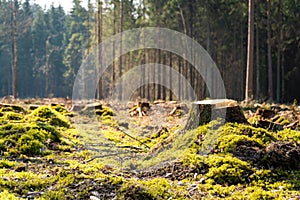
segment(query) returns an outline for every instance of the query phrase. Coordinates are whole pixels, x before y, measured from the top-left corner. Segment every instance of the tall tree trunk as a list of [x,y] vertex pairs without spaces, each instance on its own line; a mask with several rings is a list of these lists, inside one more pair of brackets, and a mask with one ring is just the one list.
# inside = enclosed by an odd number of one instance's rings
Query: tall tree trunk
[[281,95],[280,85],[281,77],[280,68],[281,70],[281,0],[279,0],[278,5],[278,21],[277,19],[278,26],[277,43],[278,44],[277,49],[277,77],[276,84],[277,82],[276,89],[276,101],[279,102],[281,101],[280,95]]
[[[102,1],[100,0],[98,0],[98,4],[97,19],[97,48],[98,52],[97,59],[98,62],[97,62],[100,72],[102,71],[102,48],[100,44],[102,43]],[[102,99],[103,98],[102,77],[99,77],[98,88],[98,99]]]
[[[157,74],[158,81],[157,88],[157,94],[156,99],[161,99],[161,90],[162,92],[161,88],[162,86],[161,83],[162,85],[161,67],[158,67]],[[160,65],[161,63],[161,49],[158,49],[157,52],[157,65]],[[158,42],[160,42],[159,40]]]
[[[207,33],[206,38],[207,36],[206,41],[206,50],[208,53],[209,55],[211,52],[211,37],[210,16],[209,8],[210,8],[209,4],[209,0],[207,0],[206,3],[206,23]],[[205,81],[203,79],[202,83],[203,91],[203,96],[202,94],[203,98],[204,98],[209,96],[209,92],[206,85]],[[209,72],[208,71],[206,67],[205,70],[205,74],[207,77]]]
[[244,59],[244,30],[243,21],[241,21],[241,39],[240,43],[241,41],[240,47],[241,55],[240,53],[241,57],[241,67],[242,65],[241,69],[241,73],[240,77],[243,77],[241,78],[240,87],[241,85],[240,89],[240,93],[241,99],[242,99],[245,93],[244,92],[245,87],[244,86],[244,73],[245,75],[244,70],[244,62],[245,64]]
[[267,45],[268,53],[267,51],[268,63],[268,95],[270,100],[274,99],[273,98],[273,73],[272,66],[271,43],[271,27],[270,20],[271,22],[270,15],[270,0],[267,0]]
[[[162,93],[162,98],[163,100],[167,100],[166,97],[166,77],[167,79],[166,74],[166,69],[167,68],[163,67],[162,76],[162,87],[161,85]],[[163,59],[162,64],[164,65],[168,64],[166,62],[166,58],[167,56],[165,51],[162,55]]]
[[281,94],[280,85],[281,75],[280,70],[281,60],[280,55],[281,57],[281,44],[280,39],[278,36],[277,43],[278,41],[277,54],[277,71],[276,86],[276,101],[279,102],[280,102],[280,92]]
[[[116,33],[116,9],[117,7],[115,1],[113,1],[114,5],[113,14],[113,35],[117,34]],[[115,60],[112,64],[112,88],[114,88],[116,78],[115,69],[116,67]],[[113,41],[113,59],[115,59],[115,47],[116,49],[115,41]]]
[[[145,36],[145,32],[143,29],[143,45],[144,49],[142,51],[142,64],[146,64],[147,63],[146,58],[146,53],[145,46],[146,40]],[[142,14],[143,12],[142,20],[142,24],[143,22],[142,26],[145,27],[146,15],[145,8],[146,4],[145,6],[145,0],[140,0],[143,2],[141,2],[143,6],[143,9]],[[148,89],[149,85],[149,83],[147,86],[145,82],[144,81],[144,86],[142,86],[141,97],[145,98],[149,98],[149,95],[146,96],[146,86]],[[146,71],[144,67],[142,69],[142,79],[145,80],[146,80]]]
[[[190,0],[189,3],[189,20],[190,32],[190,36],[192,39],[196,39],[194,37],[194,23],[193,25],[194,20],[193,20],[195,15],[194,8],[195,4],[195,0]],[[189,94],[189,99],[192,100],[193,96],[193,91],[195,91],[195,79],[193,69],[193,65],[190,63],[188,63],[190,76],[190,82],[191,88],[188,90]],[[194,59],[193,61],[194,55],[194,49],[193,42],[191,45],[193,46],[189,47],[191,49],[189,53],[191,54],[190,56],[192,59],[193,60],[192,63],[194,63]]]
[[123,45],[122,47],[123,40],[122,42],[123,38],[123,22],[124,18],[123,13],[123,0],[120,0],[120,28],[119,26],[120,35],[121,39],[120,37],[119,52],[120,52],[119,65],[119,79],[120,77],[119,92],[118,97],[121,101],[122,97],[122,85],[121,81],[123,65],[123,60],[122,51]]
[[285,99],[285,78],[284,63],[284,54],[282,55],[281,64],[281,73],[282,71],[281,76],[281,84],[282,82],[281,91],[281,98],[283,102]]
[[[151,98],[151,88],[150,84],[151,80],[150,81],[151,75],[151,71],[149,68],[147,76],[148,83],[147,81],[147,99],[150,100]],[[151,56],[150,58],[151,52],[151,51],[152,50],[148,49],[143,50],[145,51],[145,59],[147,62],[145,63],[151,62]]]
[[172,81],[173,77],[172,76],[172,71],[173,67],[172,69],[173,65],[172,54],[173,53],[169,52],[169,67],[170,69],[169,74],[170,72],[169,76],[170,74],[169,79],[169,85],[170,83],[169,88],[169,100],[171,101],[173,100],[172,91],[172,86],[173,88]]
[[249,0],[249,6],[248,11],[249,9],[248,16],[248,39],[247,58],[247,67],[246,80],[245,99],[247,101],[253,99],[253,60],[254,34],[254,0]]
[[[182,72],[182,74],[185,78],[185,80],[183,80],[183,83],[179,78],[180,82],[179,84],[180,86],[180,91],[179,95],[183,98],[181,99],[187,99],[187,93],[186,88],[187,90],[186,84],[188,77],[186,61],[184,59],[181,63],[181,59],[179,63],[179,67],[180,69],[182,65],[182,71],[179,71],[180,75]],[[186,34],[187,36],[187,32],[186,21],[183,12],[183,11],[179,3],[177,2],[178,9],[179,9],[182,21],[183,28],[185,36]],[[185,51],[183,55],[183,57],[186,57],[186,48]]]
[[258,99],[260,98],[259,94],[260,96],[260,68],[259,51],[259,34],[258,25],[256,25],[256,98]]
[[49,51],[50,43],[49,45],[50,41],[50,36],[49,36],[46,41],[46,59],[45,74],[45,97],[49,97],[49,71],[50,65],[49,67],[50,62],[49,64],[50,60],[50,49]]
[[15,99],[16,98],[18,97],[17,87],[18,83],[18,57],[17,38],[17,10],[16,5],[17,1],[15,0],[13,1],[11,1],[11,35],[12,47],[11,51],[12,61],[12,93]]
[[177,55],[178,61],[178,100],[180,100],[184,99],[183,94],[182,96],[181,83],[183,81],[181,81],[182,65],[182,58],[181,58],[178,56]]

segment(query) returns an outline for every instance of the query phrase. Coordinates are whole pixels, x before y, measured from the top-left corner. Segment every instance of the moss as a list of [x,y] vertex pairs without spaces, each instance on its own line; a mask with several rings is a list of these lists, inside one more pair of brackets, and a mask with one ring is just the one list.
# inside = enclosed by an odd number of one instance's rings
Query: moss
[[106,106],[102,106],[102,116],[114,116],[115,115],[112,109],[111,108]]
[[[238,145],[243,144],[247,144],[248,146],[262,148],[270,143],[278,140],[274,133],[268,131],[262,128],[255,128],[249,125],[240,124],[234,123],[227,123],[220,127],[217,126],[217,122],[214,121],[207,125],[200,126],[196,129],[192,130],[193,134],[193,142],[189,148],[196,150],[199,154],[203,155],[208,154],[212,152],[235,152]],[[184,134],[189,134],[188,132]]]
[[[98,117],[102,120],[98,124],[82,126],[86,133],[79,136],[78,130],[52,123],[51,118],[56,117],[57,113],[68,121],[65,116],[65,110],[59,106],[53,106],[46,109],[50,108],[50,115],[34,112],[26,115],[18,112],[4,111],[1,119],[10,112],[24,116],[19,120],[6,120],[0,127],[0,156],[12,156],[6,160],[0,160],[0,200],[4,194],[6,200],[11,193],[15,197],[25,197],[31,191],[44,192],[41,196],[36,194],[35,199],[87,199],[93,196],[103,199],[232,199],[286,199],[295,197],[300,188],[300,171],[294,170],[285,171],[276,167],[259,165],[260,169],[253,168],[254,164],[239,159],[228,153],[232,152],[236,156],[235,151],[245,144],[249,147],[256,147],[264,153],[265,147],[275,141],[299,142],[299,132],[286,130],[275,133],[245,125],[229,123],[221,127],[216,121],[186,132],[167,129],[152,134],[141,136],[139,132],[131,129],[131,134],[147,144],[153,151],[147,153],[134,152],[132,157],[126,155],[120,169],[115,157],[96,159],[90,162],[83,162],[91,159],[99,154],[80,145],[83,141],[96,143],[95,149],[105,153],[110,150],[111,146],[105,148],[100,145],[109,138],[117,146],[125,145],[141,147],[140,143],[117,130],[113,117],[109,115]],[[129,159],[133,166],[139,169],[129,174],[122,169],[127,169],[126,159]],[[214,151],[206,151],[206,155],[200,154],[203,138],[207,145]],[[141,176],[139,168],[151,170],[149,175]],[[181,158],[169,166],[163,162]],[[98,127],[93,132],[89,131],[92,126]],[[155,165],[161,168],[146,168]],[[100,195],[94,195],[93,191],[97,191]],[[17,157],[16,162],[7,160],[13,160]],[[170,172],[173,176],[167,176]],[[52,153],[45,156],[48,152]]]
[[225,197],[231,196],[234,191],[235,191],[235,186],[233,185],[229,186],[216,184],[216,185],[209,184],[205,184],[201,187],[208,191],[208,195],[209,194],[213,196],[213,199],[219,199],[215,197],[223,197],[222,200]]
[[244,161],[242,161],[236,158],[229,155],[219,156],[221,155],[210,155],[205,161],[208,166],[209,166],[209,170],[207,174],[205,175],[207,179],[212,179],[215,183],[222,184],[229,184],[246,183],[247,179],[248,176],[253,173],[253,170],[250,164]]
[[19,153],[26,155],[31,155],[29,156],[38,155],[45,155],[46,153],[45,147],[44,144],[39,141],[34,139],[28,135],[23,135],[21,138],[21,142],[18,148],[19,149]]
[[95,114],[99,116],[104,117],[110,116],[111,117],[115,115],[114,111],[109,107],[101,105],[102,106],[98,106],[102,108],[97,108],[97,106],[93,107],[94,108],[89,107],[85,107],[80,113],[82,115],[90,116],[94,116]]
[[129,184],[125,184],[121,189],[119,194],[118,195],[118,199],[143,199],[147,200],[154,199],[154,198],[155,197],[146,190],[148,189],[141,185],[130,183]]
[[260,142],[258,143],[268,144],[274,141],[278,141],[277,140],[272,133],[262,128],[255,128],[251,126],[247,125],[233,123],[229,123],[225,125],[220,129],[223,133],[221,136],[229,134],[245,135],[253,139],[255,139]]
[[236,150],[237,145],[242,143],[246,143],[252,146],[253,147],[262,147],[263,145],[263,144],[260,140],[256,139],[253,139],[245,135],[241,135],[231,134],[230,135],[226,135],[222,137],[219,137],[215,145],[215,148],[220,150],[223,152],[235,152]]
[[15,124],[11,123],[9,124],[5,124],[7,125],[0,126],[0,138],[5,138],[6,136],[10,136],[15,134],[22,133],[28,130],[28,127],[24,124]]
[[49,153],[48,149],[49,149],[50,142],[60,142],[61,135],[58,130],[54,127],[50,125],[41,123],[37,124],[34,123],[30,124],[8,124],[0,127],[0,150],[9,155],[13,155],[18,156],[22,154],[31,156],[38,155],[45,155]]
[[163,178],[154,178],[154,179],[146,181],[130,181],[127,183],[123,184],[119,194],[118,199],[167,199],[171,197],[170,190],[171,186],[169,181]]
[[67,114],[68,112],[68,111],[65,106],[58,104],[51,106],[51,108],[62,114]]
[[41,198],[41,199],[52,200],[64,200],[66,199],[65,194],[63,191],[59,190],[60,191],[49,191],[45,192]]
[[189,166],[194,166],[198,168],[201,168],[206,167],[205,159],[206,158],[197,154],[192,153],[188,151],[186,151],[183,156],[182,155],[181,162],[184,164],[182,165]]
[[107,138],[107,139],[116,143],[123,143],[129,140],[131,138],[125,137],[127,136],[123,133],[119,131],[117,131],[111,128],[108,129],[103,131],[105,138]]
[[277,132],[276,137],[277,135],[278,140],[284,141],[295,142],[300,142],[300,131],[293,130],[289,129],[287,129]]
[[287,119],[283,117],[279,117],[281,118],[277,119],[275,123],[283,125],[283,126],[291,124],[289,123],[291,122]]
[[4,160],[0,160],[0,168],[12,168],[16,166],[18,164],[16,162],[8,161],[10,160],[2,159]]
[[25,108],[19,105],[14,105],[6,104],[3,106],[0,105],[0,109],[1,107],[0,111],[3,112],[10,112],[21,113],[25,114],[27,112]]
[[68,128],[70,127],[70,123],[67,119],[67,118],[55,110],[48,106],[41,106],[32,112],[30,115],[26,116],[26,118],[28,121],[41,122],[45,122],[53,126],[63,127]]
[[60,142],[61,140],[61,134],[57,129],[57,128],[46,123],[38,122],[37,123],[37,128],[41,130],[45,131],[49,134],[47,135],[49,139],[53,140],[55,142]]
[[11,200],[22,200],[22,198],[20,198],[9,192],[10,191],[5,190],[1,192],[1,189],[0,192],[0,199]]
[[53,177],[48,176],[48,177],[42,174],[37,174],[30,172],[24,172],[26,171],[21,172],[11,171],[13,170],[0,169],[0,176],[5,178],[1,179],[0,180],[0,188],[8,189],[11,192],[16,193],[21,196],[26,195],[30,191],[38,191],[43,190],[53,184],[55,180]]
[[5,112],[2,118],[4,119],[2,120],[10,120],[19,121],[23,119],[24,118],[23,114],[13,112],[9,111],[10,112]]
[[260,115],[256,115],[252,117],[250,117],[247,121],[252,125],[257,126],[259,122],[262,118]]

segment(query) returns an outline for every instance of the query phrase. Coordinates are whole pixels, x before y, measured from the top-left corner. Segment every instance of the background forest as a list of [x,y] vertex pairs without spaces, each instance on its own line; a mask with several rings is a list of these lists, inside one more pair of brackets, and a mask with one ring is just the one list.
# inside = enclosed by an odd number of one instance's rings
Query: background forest
[[[46,10],[28,0],[0,0],[0,96],[13,95],[20,98],[37,97],[67,97],[72,95],[72,89],[76,74],[83,60],[92,50],[96,44],[117,33],[134,28],[147,27],[162,27],[172,29],[186,34],[201,44],[209,53],[219,68],[225,83],[227,97],[239,100],[244,100],[245,89],[248,18],[248,2],[237,0],[145,0],[108,0],[95,2],[77,0],[73,0],[73,10],[67,14],[62,7],[52,7]],[[296,0],[268,0],[260,1],[256,0],[254,10],[255,29],[254,50],[254,93],[255,99],[265,100],[272,99],[281,102],[290,102],[300,97],[300,91],[297,87],[300,83],[300,31],[299,27],[300,13],[300,2]],[[146,49],[126,54],[116,60],[110,68],[111,72],[102,77],[103,83],[98,91],[98,98],[107,98],[111,93],[110,89],[113,83],[127,71],[135,66],[147,63],[160,63],[170,66],[184,76],[190,83],[197,93],[199,100],[209,96],[202,78],[191,65],[183,59],[171,53],[153,49]],[[183,97],[175,97],[172,93],[162,86],[148,84],[136,91],[137,95],[151,100],[156,99],[163,99],[170,100],[184,97],[189,99],[189,93],[182,84],[179,95]],[[163,81],[165,71],[156,72],[158,81]]]

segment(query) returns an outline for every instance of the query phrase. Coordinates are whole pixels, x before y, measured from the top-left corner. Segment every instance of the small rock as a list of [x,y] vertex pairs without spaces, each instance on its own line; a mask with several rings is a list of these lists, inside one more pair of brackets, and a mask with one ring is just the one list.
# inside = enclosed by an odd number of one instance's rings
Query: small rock
[[184,183],[180,181],[176,184],[179,186],[183,186],[184,184]]
[[194,188],[198,186],[198,185],[194,183],[189,186],[192,188]]
[[279,190],[283,190],[284,188],[284,186],[279,186]]
[[90,200],[102,200],[100,199],[99,198],[94,196],[90,196]]
[[199,181],[199,183],[204,184],[205,180],[205,178],[203,176]]
[[194,176],[195,181],[197,178],[198,173],[195,173]]
[[99,192],[95,191],[93,191],[92,194],[94,196],[100,196]]
[[110,171],[114,169],[114,166],[109,164],[106,164],[105,167],[105,169]]

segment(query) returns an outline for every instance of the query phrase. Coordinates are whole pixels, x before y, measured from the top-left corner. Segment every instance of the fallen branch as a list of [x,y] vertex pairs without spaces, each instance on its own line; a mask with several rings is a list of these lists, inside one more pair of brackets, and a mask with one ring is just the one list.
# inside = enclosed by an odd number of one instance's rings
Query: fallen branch
[[291,128],[289,129],[295,130],[296,129],[299,122],[298,120],[288,125],[284,126],[284,129]]
[[136,138],[130,135],[130,134],[123,130],[118,127],[117,126],[117,130],[120,131],[129,137],[137,141],[141,144],[148,148],[149,150],[150,148],[147,144]]
[[103,158],[107,157],[118,156],[122,154],[128,154],[126,153],[112,153],[114,154],[109,154],[103,155],[95,156],[88,160],[84,161],[84,164],[88,163],[96,159],[97,158]]

